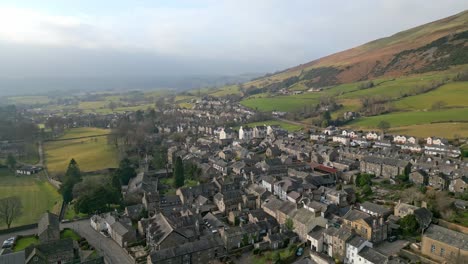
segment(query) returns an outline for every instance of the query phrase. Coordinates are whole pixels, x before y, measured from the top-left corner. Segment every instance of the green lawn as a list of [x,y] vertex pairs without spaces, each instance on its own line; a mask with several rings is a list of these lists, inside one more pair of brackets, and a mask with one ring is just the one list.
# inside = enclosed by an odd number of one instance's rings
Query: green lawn
[[80,239],[81,238],[74,230],[67,228],[63,230],[62,229],[60,236],[61,240],[62,239],[70,238],[76,241]]
[[13,249],[13,251],[17,252],[23,250],[27,247],[33,244],[39,244],[39,239],[35,236],[27,236],[25,237],[20,237],[17,241],[15,246]]
[[80,128],[75,128],[67,130],[65,134],[59,138],[61,139],[65,139],[81,137],[98,136],[103,135],[107,135],[111,133],[111,131],[107,129],[96,128],[92,127],[82,127]]
[[425,124],[404,126],[392,128],[390,129],[390,133],[395,134],[400,134],[411,135],[422,138],[436,135],[440,137],[449,138],[449,139],[457,137],[468,137],[468,123],[435,123],[433,124]]
[[[6,169],[0,169],[0,198],[4,198],[12,196],[19,196],[21,200],[23,208],[23,213],[17,220],[13,222],[12,227],[28,224],[35,223],[39,220],[40,216],[48,210],[57,213],[59,212],[62,200],[60,195],[56,189],[49,183],[42,174],[26,176],[16,176]],[[6,228],[6,225],[0,223],[0,229]]]
[[368,117],[360,118],[350,123],[350,127],[367,128],[377,128],[380,121],[386,121],[390,123],[391,127],[409,126],[410,125],[427,124],[433,122],[445,122],[468,121],[468,108],[458,108],[454,109],[446,109],[438,111],[424,111],[402,112],[393,113],[377,116]]
[[88,215],[81,213],[76,213],[74,209],[74,205],[73,203],[69,205],[68,205],[66,210],[65,212],[64,219],[71,220],[78,218],[86,217]]
[[282,121],[276,120],[266,120],[268,121],[264,121],[249,123],[245,126],[255,127],[253,126],[270,125],[278,125],[282,128],[286,130],[291,132],[300,130],[304,127]]
[[[118,164],[118,159],[115,147],[108,144],[107,139],[104,135],[103,137],[93,137],[60,141],[54,141],[46,142],[45,146],[46,160],[49,173],[54,174],[64,173],[71,159],[74,158],[77,162],[81,170],[86,172],[109,168],[115,168]],[[81,128],[76,130],[74,129],[67,131],[61,139],[71,138],[83,136],[88,136],[92,134],[105,134],[110,131],[107,130],[92,128]]]

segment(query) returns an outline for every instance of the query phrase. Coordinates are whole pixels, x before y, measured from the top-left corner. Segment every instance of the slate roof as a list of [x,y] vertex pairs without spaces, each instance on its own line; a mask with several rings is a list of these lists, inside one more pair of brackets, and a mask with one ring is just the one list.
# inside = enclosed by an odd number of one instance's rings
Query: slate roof
[[364,212],[358,210],[352,209],[353,210],[349,210],[342,218],[351,221],[355,221],[361,219],[365,220],[369,225],[373,224],[370,222],[371,216],[368,214]]
[[391,213],[391,210],[385,207],[371,202],[366,201],[359,206],[364,209],[373,212],[383,215]]
[[348,240],[348,244],[349,244],[354,247],[357,248],[359,248],[362,244],[366,242],[367,240],[361,237],[356,235],[357,236],[354,236],[349,242]]
[[387,260],[387,257],[381,253],[372,248],[368,247],[366,247],[357,254],[368,261],[372,263],[378,264],[383,263]]
[[442,242],[464,250],[467,251],[468,249],[468,235],[460,232],[455,231],[436,225],[433,224],[428,228],[424,234],[424,236],[426,236],[434,240]]
[[0,263],[5,264],[24,264],[25,262],[25,251],[18,251],[20,252],[15,252],[6,254],[4,255],[0,255]]
[[170,248],[160,250],[155,252],[150,255],[151,263],[158,263],[163,261],[169,259],[197,252],[206,250],[217,247],[222,247],[223,243],[219,237],[213,236],[205,237],[203,239],[192,242],[187,243]]
[[73,240],[70,238],[65,238],[67,239],[56,240],[45,243],[43,243],[36,245],[32,245],[28,247],[24,250],[28,260],[31,257],[34,252],[47,256],[52,255],[59,254],[63,252],[66,252],[73,253],[74,248],[73,245]]
[[41,218],[38,223],[38,234],[40,234],[42,233],[49,227],[59,230],[59,222],[60,224],[59,218],[58,216],[52,213],[48,212],[46,212]]
[[388,157],[383,158],[372,156],[365,156],[362,160],[369,163],[379,164],[390,165],[390,166],[405,167],[408,163],[408,161],[399,159],[388,158]]
[[307,234],[311,237],[317,240],[320,240],[318,239],[322,238],[323,234],[324,233],[326,229],[320,226],[316,226]]

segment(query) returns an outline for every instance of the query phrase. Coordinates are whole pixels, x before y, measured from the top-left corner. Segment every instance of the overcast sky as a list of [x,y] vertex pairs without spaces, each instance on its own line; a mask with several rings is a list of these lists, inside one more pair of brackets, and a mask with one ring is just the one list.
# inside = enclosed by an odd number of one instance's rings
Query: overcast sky
[[217,74],[232,74],[275,71],[299,64],[425,23],[458,13],[468,8],[468,0],[445,0],[436,1],[418,0],[281,0],[169,0],[161,1],[127,0],[88,0],[84,1],[52,0],[0,0],[0,77],[115,76]]

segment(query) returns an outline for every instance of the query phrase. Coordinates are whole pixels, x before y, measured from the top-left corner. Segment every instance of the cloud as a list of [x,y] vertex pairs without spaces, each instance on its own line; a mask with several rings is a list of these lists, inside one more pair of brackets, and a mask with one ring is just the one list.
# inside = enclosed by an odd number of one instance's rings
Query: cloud
[[[196,66],[196,61],[213,65],[212,71],[216,72],[222,64],[233,64],[236,72],[249,71],[269,71],[273,69],[279,69],[301,63],[381,37],[386,36],[411,27],[456,13],[468,8],[468,2],[452,0],[433,2],[429,5],[424,0],[391,0],[329,1],[321,0],[307,1],[303,0],[291,1],[269,0],[233,0],[221,1],[209,0],[197,1],[195,5],[192,1],[175,0],[169,5],[153,5],[149,4],[118,9],[110,6],[98,13],[86,12],[81,10],[77,13],[18,7],[12,6],[0,6],[0,44],[19,45],[41,47],[54,57],[53,47],[68,49],[72,54],[74,50],[89,49],[95,52],[114,51],[115,56],[133,54],[170,58],[182,64],[188,60]],[[114,59],[123,64],[128,59]]]

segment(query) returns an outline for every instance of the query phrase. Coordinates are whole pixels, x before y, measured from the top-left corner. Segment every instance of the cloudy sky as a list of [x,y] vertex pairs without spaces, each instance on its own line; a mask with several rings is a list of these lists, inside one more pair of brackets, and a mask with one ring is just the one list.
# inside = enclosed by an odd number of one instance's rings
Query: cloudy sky
[[446,0],[435,1],[417,0],[249,0],[87,0],[80,1],[70,0],[0,0],[0,77],[9,78],[41,77],[124,76],[223,74],[258,73],[276,71],[305,62],[425,23],[451,15],[468,9],[468,1]]

